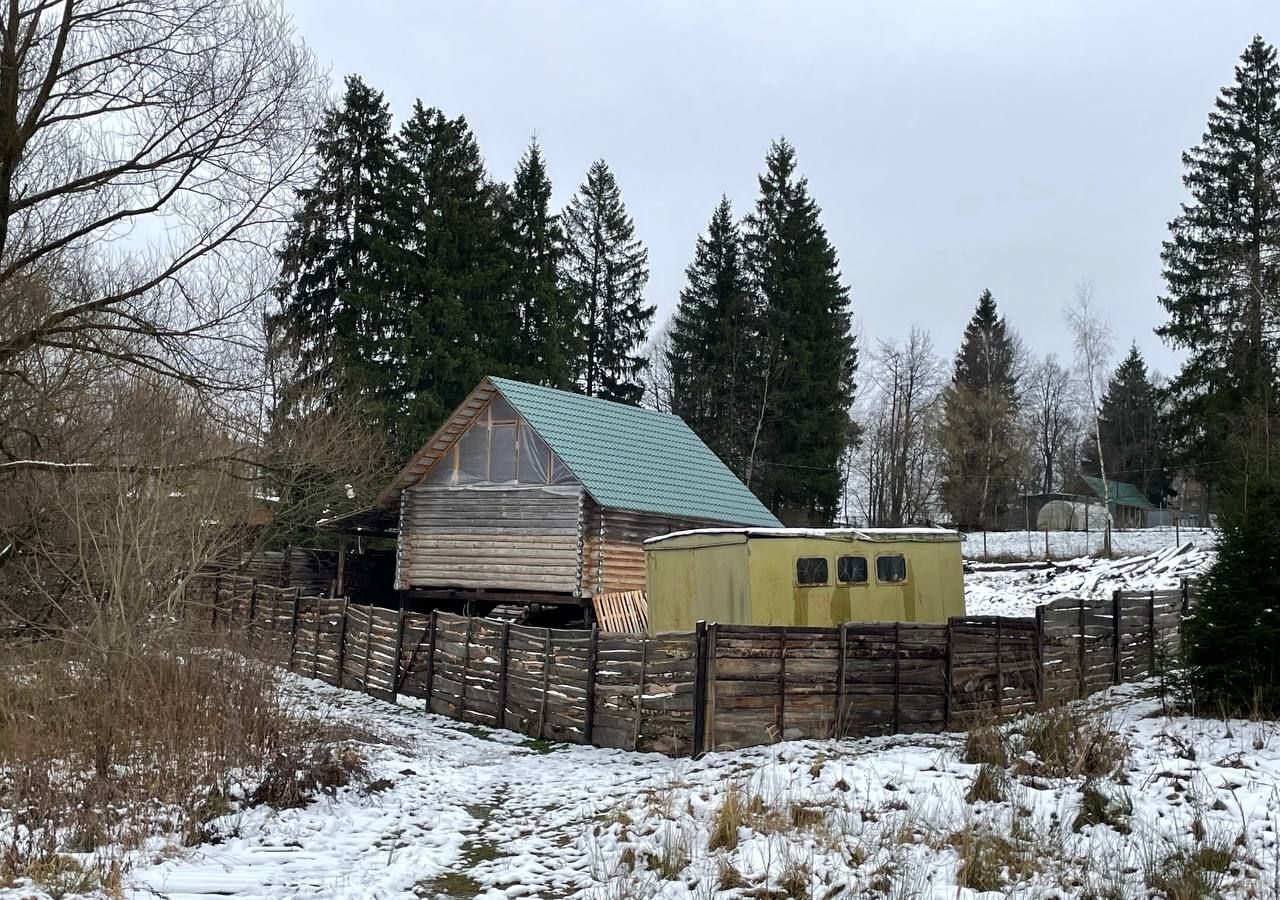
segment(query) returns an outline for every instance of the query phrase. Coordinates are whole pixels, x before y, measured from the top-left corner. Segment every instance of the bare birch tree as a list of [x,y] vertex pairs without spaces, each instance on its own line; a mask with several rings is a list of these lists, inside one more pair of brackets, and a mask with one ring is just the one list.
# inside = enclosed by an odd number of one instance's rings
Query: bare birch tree
[[1102,449],[1100,397],[1104,391],[1112,349],[1111,328],[1095,305],[1093,283],[1088,279],[1077,284],[1074,300],[1065,310],[1065,317],[1072,335],[1076,366],[1084,388],[1083,392],[1087,405],[1087,414],[1098,454],[1107,526],[1103,553],[1109,556],[1111,552],[1110,530],[1113,523],[1108,476]]

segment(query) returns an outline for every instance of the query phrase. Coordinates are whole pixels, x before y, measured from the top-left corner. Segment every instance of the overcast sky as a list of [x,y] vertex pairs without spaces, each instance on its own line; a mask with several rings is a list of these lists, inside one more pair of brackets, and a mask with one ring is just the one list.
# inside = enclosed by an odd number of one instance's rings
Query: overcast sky
[[548,160],[557,206],[568,200],[593,159],[604,158],[615,173],[650,260],[649,298],[663,321],[673,309],[698,235],[723,192],[740,215],[751,208],[768,143],[783,134],[793,143],[841,262],[865,343],[901,338],[913,324],[927,327],[940,351],[951,355],[982,288],[991,288],[1004,313],[1034,351],[1071,355],[1060,312],[1081,279],[1091,279],[1111,322],[1119,351],[1135,338],[1155,368],[1171,373],[1178,360],[1151,332],[1161,320],[1159,247],[1182,199],[1180,152],[1198,141],[1217,90],[1232,79],[1233,65],[1254,33],[1280,42],[1280,4],[1277,0],[1028,2],[633,2],[529,3],[291,0],[298,28],[335,78],[357,72],[387,96],[398,122],[416,98],[471,122],[493,177],[506,180],[535,132]]

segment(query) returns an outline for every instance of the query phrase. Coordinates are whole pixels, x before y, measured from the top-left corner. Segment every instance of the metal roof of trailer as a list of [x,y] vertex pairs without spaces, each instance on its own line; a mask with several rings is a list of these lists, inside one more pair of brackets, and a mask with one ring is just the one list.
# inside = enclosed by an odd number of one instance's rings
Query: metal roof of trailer
[[949,529],[933,527],[873,528],[838,527],[834,528],[799,528],[776,527],[772,528],[709,528],[685,530],[645,540],[645,545],[654,545],[668,540],[704,536],[740,536],[745,539],[806,538],[839,541],[893,542],[898,541],[921,542],[949,542],[961,540],[959,532]]

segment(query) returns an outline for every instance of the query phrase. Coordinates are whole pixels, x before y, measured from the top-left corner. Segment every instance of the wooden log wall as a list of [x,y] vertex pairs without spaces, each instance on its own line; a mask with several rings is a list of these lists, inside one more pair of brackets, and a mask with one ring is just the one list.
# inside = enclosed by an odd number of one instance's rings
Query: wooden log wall
[[644,589],[646,566],[642,542],[650,538],[678,531],[712,526],[717,524],[654,514],[602,508],[588,496],[583,499],[583,595]]
[[418,587],[499,589],[573,594],[578,590],[581,559],[580,520],[581,493],[577,489],[532,487],[455,489],[418,485],[402,494],[401,523],[396,570],[396,588],[402,590]]
[[497,620],[386,609],[257,583],[254,579],[222,574],[208,577],[199,588],[215,626],[245,634],[249,643],[300,674],[390,700],[401,694],[423,698],[430,711],[482,726],[510,729],[536,739],[681,755],[781,741],[939,731],[963,726],[977,717],[1010,716],[1089,695],[1121,681],[1154,677],[1176,662],[1182,619],[1199,594],[1190,582],[1178,591],[1119,592],[1104,601],[1057,600],[1038,609],[1035,618],[958,617],[941,626],[912,623],[849,623],[837,628],[758,627],[710,624],[692,634],[634,635],[517,626]]

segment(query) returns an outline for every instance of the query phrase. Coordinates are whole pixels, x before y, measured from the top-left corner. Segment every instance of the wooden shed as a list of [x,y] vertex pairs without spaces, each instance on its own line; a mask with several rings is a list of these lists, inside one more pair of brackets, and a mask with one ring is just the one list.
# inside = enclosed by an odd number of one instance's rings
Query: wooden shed
[[599,593],[642,589],[645,578],[643,540],[673,531],[712,525],[775,526],[777,520],[677,416],[496,377],[484,379],[381,494],[373,508],[344,518],[349,527],[395,519],[397,535],[395,588],[427,596],[508,601],[580,601]]
[[737,529],[701,529],[654,538],[646,542],[649,627],[653,632],[690,631],[698,620],[745,625],[831,626],[850,621],[942,623],[965,612],[960,534],[941,528],[857,529],[741,528]]

